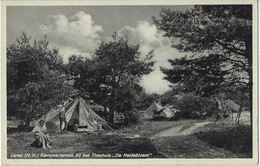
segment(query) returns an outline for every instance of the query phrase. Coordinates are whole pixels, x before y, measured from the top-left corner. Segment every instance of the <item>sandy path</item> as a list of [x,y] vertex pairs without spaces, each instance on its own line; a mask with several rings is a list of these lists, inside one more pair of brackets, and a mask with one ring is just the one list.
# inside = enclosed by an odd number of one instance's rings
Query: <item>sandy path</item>
[[193,126],[182,131],[181,132],[182,126],[173,127],[169,129],[163,131],[159,133],[158,133],[151,137],[151,139],[154,139],[160,137],[166,137],[175,136],[188,135],[193,134],[193,131],[198,128],[201,127],[202,127],[207,124],[212,123],[210,122],[202,122],[198,123],[194,123],[194,125]]

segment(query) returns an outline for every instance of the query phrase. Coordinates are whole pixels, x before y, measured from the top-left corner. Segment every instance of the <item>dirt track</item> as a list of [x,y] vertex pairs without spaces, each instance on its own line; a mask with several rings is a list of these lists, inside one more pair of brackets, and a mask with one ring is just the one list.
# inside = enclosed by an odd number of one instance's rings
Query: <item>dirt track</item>
[[188,135],[193,134],[193,131],[198,128],[201,127],[202,127],[207,124],[212,123],[210,122],[202,122],[198,123],[194,123],[194,125],[182,131],[181,131],[183,126],[171,127],[173,128],[168,129],[156,134],[155,135],[150,138],[153,139],[160,137],[166,137],[175,136]]
[[[206,121],[204,122],[194,123],[192,126],[182,131],[183,126],[182,125],[178,126],[175,126],[171,128],[160,132],[156,134],[149,138],[153,139],[163,137],[179,136],[186,135],[190,135],[194,133],[195,129],[202,127],[207,124],[212,123],[214,122],[212,121]],[[250,125],[249,116],[249,112],[243,112],[241,113],[240,124]],[[234,117],[232,121],[234,122],[236,118],[235,118],[237,115],[237,113],[234,113],[233,116]]]

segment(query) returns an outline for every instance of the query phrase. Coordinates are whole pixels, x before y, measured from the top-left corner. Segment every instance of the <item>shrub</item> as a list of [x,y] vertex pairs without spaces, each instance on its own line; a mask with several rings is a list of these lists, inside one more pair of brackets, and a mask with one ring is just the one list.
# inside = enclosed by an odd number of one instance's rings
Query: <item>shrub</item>
[[221,101],[222,105],[223,105],[223,109],[225,110],[229,110],[233,112],[237,112],[238,111],[240,106],[233,101],[234,100],[226,99],[228,100]]
[[202,98],[201,96],[197,95],[194,93],[188,93],[184,94],[181,94],[177,101],[177,106],[180,111],[179,116],[183,118],[202,118],[206,116],[210,116],[214,107],[214,104],[211,98],[206,97]]
[[134,124],[138,122],[139,120],[139,114],[141,114],[137,111],[133,111],[134,110],[130,111],[127,111],[123,113],[118,114],[116,120],[115,119],[116,124],[123,127],[125,126],[129,126],[130,124]]
[[178,109],[182,112],[178,115],[181,116],[183,118],[191,118],[193,113],[196,112],[198,112],[201,108],[199,100],[200,100],[200,97],[196,95],[193,93],[189,93],[185,94],[181,94],[180,96],[181,96],[177,102]]
[[179,111],[180,109],[182,113],[182,116],[184,116],[184,118],[188,118],[191,114],[192,112],[197,111],[200,109],[199,98],[199,96],[198,96],[193,93],[189,93],[185,94],[182,94],[180,100],[178,102]]
[[125,116],[124,120],[126,124],[135,123],[137,123],[139,120],[139,112],[137,111],[127,111],[126,113],[125,111]]
[[[211,97],[202,97],[192,92],[188,92],[190,93],[182,93],[179,95],[175,97],[171,98],[171,101],[174,101],[174,104],[170,104],[172,105],[180,111],[179,115],[178,113],[178,118],[204,118],[212,115],[213,111],[216,109],[215,100]],[[239,109],[239,105],[237,104],[232,100],[224,96],[226,94],[221,94],[219,95],[219,99],[221,102],[222,106],[224,110],[229,110],[233,112],[237,112]]]

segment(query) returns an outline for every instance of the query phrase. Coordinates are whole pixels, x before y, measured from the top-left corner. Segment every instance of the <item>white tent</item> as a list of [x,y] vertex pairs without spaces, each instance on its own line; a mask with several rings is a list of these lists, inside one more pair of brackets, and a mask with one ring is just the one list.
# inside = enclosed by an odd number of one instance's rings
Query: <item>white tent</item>
[[[87,129],[84,131],[94,131],[98,129],[98,127],[102,126],[103,125],[107,125],[107,122],[104,120],[93,111],[90,107],[82,98],[79,98],[74,100],[69,103],[65,104],[65,113],[66,119],[68,123],[68,126],[73,126],[74,129],[75,125],[81,126],[83,126]],[[59,132],[60,121],[59,118],[59,114],[62,108],[60,108],[56,110],[51,110],[51,111],[44,115],[39,119],[31,123],[31,126],[35,126],[42,118],[46,121],[46,126],[49,132]],[[64,123],[62,127],[63,129],[64,127]]]
[[177,109],[172,105],[166,105],[166,107],[168,107],[173,113],[173,115],[171,116],[173,116],[177,113],[181,111]]
[[154,118],[155,114],[161,111],[163,108],[162,106],[155,102],[153,102],[144,113],[144,117],[149,118]]
[[174,111],[168,107],[169,106],[164,107],[159,104],[155,102],[153,102],[150,106],[144,113],[144,117],[147,118],[156,118],[158,117],[171,118],[175,115],[176,111]]
[[174,115],[175,114],[170,108],[166,107],[165,107],[160,114],[161,117],[170,118],[172,118]]

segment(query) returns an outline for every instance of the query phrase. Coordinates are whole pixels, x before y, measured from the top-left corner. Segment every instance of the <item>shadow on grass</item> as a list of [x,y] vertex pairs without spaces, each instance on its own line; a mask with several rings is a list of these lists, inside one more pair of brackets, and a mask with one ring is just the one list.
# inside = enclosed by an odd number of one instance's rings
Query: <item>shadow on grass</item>
[[150,141],[148,138],[121,138],[117,136],[114,136],[110,137],[104,137],[99,141],[101,142],[94,142],[96,143],[92,144],[93,148],[97,150],[100,153],[116,153],[125,154],[123,153],[132,154],[139,154],[137,153],[144,154],[149,154],[149,158],[165,158],[165,156],[158,152],[157,151],[155,147]]
[[20,132],[25,132],[26,130],[31,131],[33,130],[33,127],[31,127],[27,129],[26,128],[24,125],[20,125],[17,127],[7,127],[7,134],[19,133]]
[[250,158],[252,157],[252,130],[250,126],[246,126],[242,125],[235,128],[230,128],[222,131],[218,131],[214,130],[205,132],[199,132],[194,134],[197,138],[208,143],[210,145],[217,147],[223,148],[232,152],[236,154],[244,154],[243,156]]
[[[31,144],[34,140],[32,133],[24,132],[16,132],[18,133],[9,134],[7,144],[7,152],[9,159],[12,153],[19,153],[23,154],[28,153],[48,153],[53,154],[57,153],[61,154],[65,153],[69,153],[73,154],[78,153],[86,153],[90,154],[94,153],[101,154],[112,154],[112,157],[113,158],[119,158],[117,157],[113,157],[113,155],[118,153],[122,155],[122,159],[124,154],[149,154],[144,157],[125,157],[128,158],[164,158],[165,156],[158,152],[154,145],[150,141],[148,138],[141,137],[137,138],[125,138],[121,136],[117,135],[100,135],[97,133],[89,133],[91,134],[83,133],[74,133],[70,132],[66,133],[56,133],[50,135],[50,144],[52,147],[52,149],[45,149],[32,147]],[[91,158],[97,158],[92,156],[91,156]],[[71,158],[76,158],[75,156]]]

